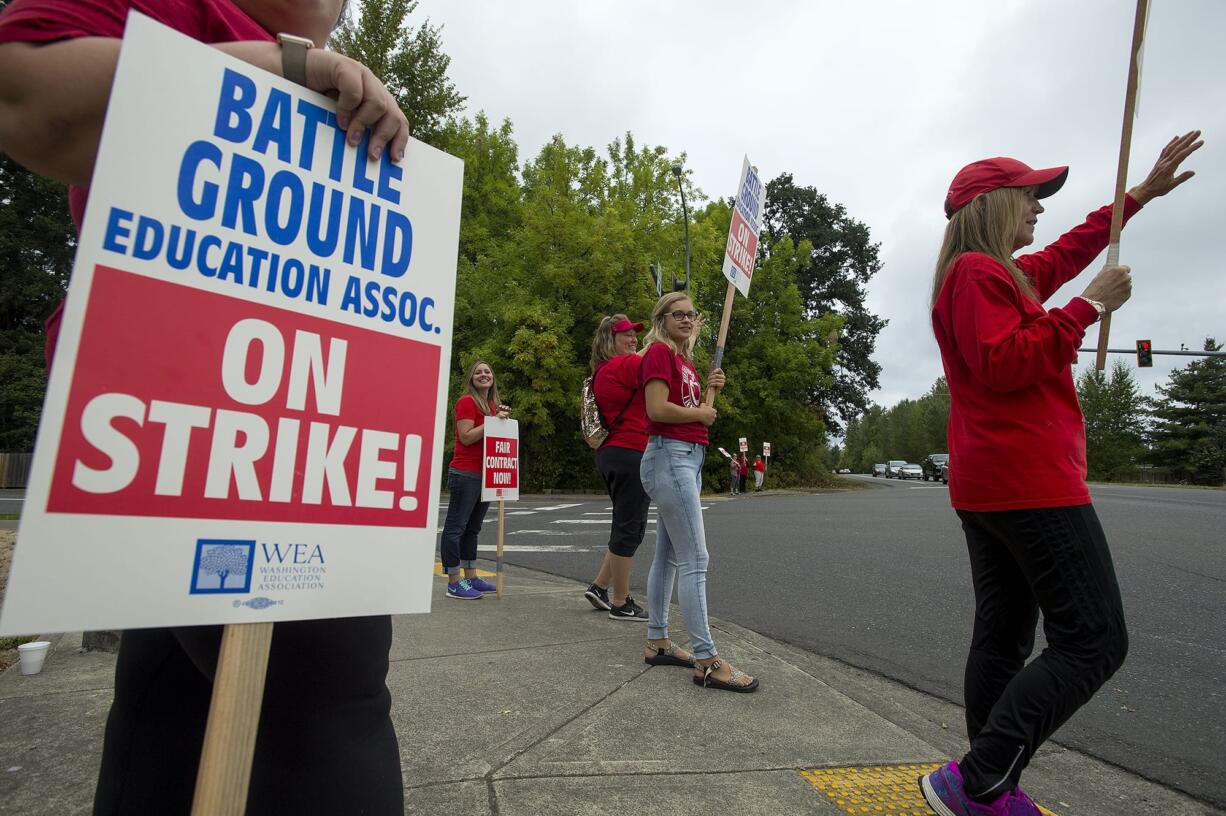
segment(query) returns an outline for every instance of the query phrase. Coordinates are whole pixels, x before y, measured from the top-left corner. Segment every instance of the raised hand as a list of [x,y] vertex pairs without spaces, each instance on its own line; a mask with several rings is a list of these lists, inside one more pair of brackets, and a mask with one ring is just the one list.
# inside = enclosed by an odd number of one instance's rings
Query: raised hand
[[1177,174],[1180,164],[1204,144],[1200,137],[1201,131],[1195,130],[1183,135],[1173,138],[1162,150],[1153,168],[1145,179],[1129,191],[1129,195],[1142,205],[1157,197],[1165,195],[1194,176],[1194,171],[1189,170]]

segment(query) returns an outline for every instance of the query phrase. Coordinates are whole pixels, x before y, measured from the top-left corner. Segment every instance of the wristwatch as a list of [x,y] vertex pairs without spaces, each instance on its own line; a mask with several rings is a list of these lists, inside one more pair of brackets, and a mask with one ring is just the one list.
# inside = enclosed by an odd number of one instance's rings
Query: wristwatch
[[284,77],[300,85],[306,87],[306,51],[316,46],[311,39],[287,33],[277,33],[277,40],[282,48],[282,69]]
[[1096,310],[1098,319],[1101,319],[1105,315],[1107,311],[1105,307],[1101,302],[1082,296],[1076,296],[1090,305]]

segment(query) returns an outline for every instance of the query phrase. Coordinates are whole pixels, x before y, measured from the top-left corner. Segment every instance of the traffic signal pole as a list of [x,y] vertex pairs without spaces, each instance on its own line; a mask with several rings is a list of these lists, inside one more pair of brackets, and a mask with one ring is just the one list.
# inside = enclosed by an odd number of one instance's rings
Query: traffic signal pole
[[[1194,357],[1226,357],[1226,351],[1213,351],[1167,350],[1151,349],[1151,354],[1157,355],[1189,356]],[[1105,353],[1112,354],[1127,354],[1135,357],[1136,353],[1136,348],[1124,349],[1116,349],[1110,348],[1105,350]],[[1099,350],[1095,348],[1080,348],[1079,352],[1093,354]]]

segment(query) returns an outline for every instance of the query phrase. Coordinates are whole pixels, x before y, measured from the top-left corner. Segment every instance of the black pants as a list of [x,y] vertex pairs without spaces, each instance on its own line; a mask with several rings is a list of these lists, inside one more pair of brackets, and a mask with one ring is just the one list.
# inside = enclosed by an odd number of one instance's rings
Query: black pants
[[608,548],[612,554],[624,557],[632,557],[643,540],[646,532],[648,511],[651,500],[642,485],[640,474],[642,452],[618,447],[605,446],[599,449],[596,455],[597,468],[603,478],[613,506],[613,518]]
[[450,576],[461,575],[461,568],[476,568],[479,535],[490,503],[481,501],[481,478],[479,473],[448,469],[448,510],[445,520],[440,547],[441,562],[445,572]]
[[[363,814],[370,816],[402,816],[405,809],[397,739],[390,716],[390,695],[385,684],[392,625],[389,616],[368,617],[275,624],[246,810],[249,816]],[[221,626],[128,630],[122,636],[116,671],[115,694],[108,720],[94,808],[96,816],[171,816],[190,813],[220,641]]]
[[[982,513],[958,511],[966,537],[976,598],[974,630],[964,680],[967,727],[971,748],[960,764],[968,795],[986,801],[1016,786],[1021,774],[1040,745],[1089,699],[1123,663],[1129,646],[1120,593],[1106,539],[1092,505],[1072,507]],[[1040,609],[1049,646],[1028,665]]]

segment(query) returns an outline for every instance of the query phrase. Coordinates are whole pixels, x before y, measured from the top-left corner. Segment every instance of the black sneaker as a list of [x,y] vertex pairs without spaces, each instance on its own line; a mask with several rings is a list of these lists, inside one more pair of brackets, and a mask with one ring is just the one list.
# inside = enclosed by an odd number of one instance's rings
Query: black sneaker
[[608,596],[608,590],[599,587],[594,583],[589,586],[584,595],[595,609],[607,611],[613,609]]
[[649,616],[647,612],[635,602],[633,598],[627,597],[625,604],[621,606],[612,606],[609,612],[609,619],[646,622]]

